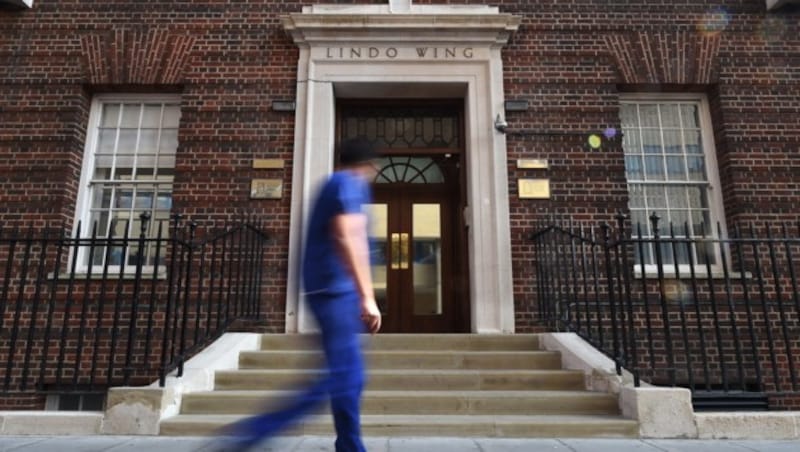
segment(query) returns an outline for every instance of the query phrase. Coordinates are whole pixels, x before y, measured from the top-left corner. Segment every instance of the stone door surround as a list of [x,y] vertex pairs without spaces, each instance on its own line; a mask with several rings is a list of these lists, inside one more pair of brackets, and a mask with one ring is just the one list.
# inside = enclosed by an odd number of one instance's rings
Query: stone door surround
[[495,116],[504,117],[503,73],[500,49],[520,24],[519,17],[501,13],[493,6],[413,5],[406,11],[394,14],[388,5],[315,5],[284,17],[282,23],[299,48],[294,159],[290,227],[290,251],[287,287],[286,332],[306,332],[314,329],[310,314],[301,302],[300,263],[309,204],[319,183],[332,171],[335,128],[335,102],[337,97],[464,97],[468,209],[464,213],[469,233],[469,247],[471,331],[477,333],[512,333],[514,329],[514,310],[511,257],[506,146],[505,136],[494,128]]

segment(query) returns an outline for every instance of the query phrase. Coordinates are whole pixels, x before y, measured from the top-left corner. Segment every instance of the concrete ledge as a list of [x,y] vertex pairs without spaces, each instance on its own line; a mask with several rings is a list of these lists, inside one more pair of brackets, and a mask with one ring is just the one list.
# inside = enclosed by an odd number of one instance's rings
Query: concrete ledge
[[109,392],[101,432],[105,434],[124,435],[155,435],[159,433],[159,425],[161,420],[178,414],[183,394],[192,392],[213,390],[215,371],[238,368],[239,352],[256,350],[260,348],[261,335],[254,333],[227,333],[190,360],[185,363],[183,376],[178,379],[175,372],[169,375],[163,388],[156,382],[147,387],[123,387],[111,388]]
[[751,439],[765,439],[774,440],[791,439],[795,440],[800,439],[800,411],[790,412],[736,412],[696,413],[695,417],[700,439],[730,439],[734,440]]
[[633,376],[625,370],[622,376],[617,375],[614,362],[587,342],[574,333],[545,333],[540,335],[540,343],[542,348],[549,351],[557,351],[561,353],[562,359],[562,366],[566,369],[584,371],[587,389],[591,391],[619,394],[623,386],[633,384]]
[[660,439],[673,438],[689,439],[698,437],[698,430],[695,420],[693,409],[691,391],[684,388],[660,387],[640,387],[624,386],[620,395],[620,405],[624,417],[634,419],[639,422],[639,433],[641,438],[656,438]]
[[103,413],[69,412],[17,411],[0,412],[0,434],[5,435],[94,435],[100,432],[103,419]]

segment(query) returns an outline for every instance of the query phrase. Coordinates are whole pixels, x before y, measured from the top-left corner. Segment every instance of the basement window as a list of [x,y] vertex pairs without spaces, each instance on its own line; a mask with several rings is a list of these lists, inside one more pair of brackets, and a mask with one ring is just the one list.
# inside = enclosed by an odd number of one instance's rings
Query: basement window
[[6,6],[18,8],[22,8],[26,9],[28,8],[32,8],[33,4],[33,0],[0,0],[0,6]]
[[105,393],[66,393],[64,394],[54,394],[48,395],[46,405],[46,410],[51,411],[104,411]]
[[768,11],[777,10],[777,9],[787,5],[800,5],[800,0],[766,0],[767,9]]

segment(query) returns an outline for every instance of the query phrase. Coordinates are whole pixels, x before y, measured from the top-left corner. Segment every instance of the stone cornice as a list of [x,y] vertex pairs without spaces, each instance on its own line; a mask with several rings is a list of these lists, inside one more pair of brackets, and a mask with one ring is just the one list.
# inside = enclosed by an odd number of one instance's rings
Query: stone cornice
[[408,41],[431,40],[440,41],[453,40],[474,42],[478,41],[503,44],[520,25],[522,18],[510,14],[498,13],[487,9],[484,13],[468,12],[459,8],[453,8],[451,13],[447,13],[444,8],[440,7],[430,13],[394,14],[379,13],[375,14],[360,14],[327,12],[323,13],[308,12],[291,14],[282,18],[284,28],[293,38],[297,44],[368,39],[372,41]]

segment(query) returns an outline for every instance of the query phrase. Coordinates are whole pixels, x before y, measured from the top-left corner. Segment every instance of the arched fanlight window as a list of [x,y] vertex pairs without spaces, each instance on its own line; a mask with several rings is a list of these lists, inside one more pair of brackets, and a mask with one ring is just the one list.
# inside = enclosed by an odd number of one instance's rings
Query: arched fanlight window
[[431,157],[410,157],[385,157],[377,160],[376,164],[377,174],[375,179],[375,183],[401,183],[424,184],[435,184],[444,183],[444,175],[440,166]]

